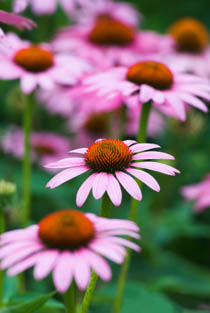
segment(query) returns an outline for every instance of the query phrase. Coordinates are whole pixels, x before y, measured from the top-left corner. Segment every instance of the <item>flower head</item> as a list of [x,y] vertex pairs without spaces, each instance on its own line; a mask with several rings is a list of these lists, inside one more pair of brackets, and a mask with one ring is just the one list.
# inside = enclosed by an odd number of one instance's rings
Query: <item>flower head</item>
[[[119,98],[121,103],[126,103],[128,107],[137,107],[141,104],[152,100],[153,105],[164,113],[182,120],[186,120],[186,103],[207,113],[208,108],[198,97],[210,101],[210,88],[208,80],[197,76],[181,73],[172,69],[164,63],[151,60],[145,60],[128,67],[123,67],[113,68],[102,73],[94,74],[88,77],[83,80],[83,93],[91,94],[91,98],[100,98],[113,98],[113,103],[119,105]],[[97,106],[100,106],[100,101],[97,102],[95,110],[97,111]]]
[[68,289],[74,278],[78,287],[82,290],[86,289],[89,283],[91,271],[91,268],[98,274],[100,278],[106,281],[110,280],[112,275],[110,267],[103,257],[106,257],[116,263],[122,263],[126,254],[125,246],[138,251],[140,250],[138,245],[126,239],[117,237],[120,235],[127,235],[134,238],[139,239],[138,233],[139,229],[136,224],[130,221],[113,219],[102,218],[92,214],[84,214],[75,210],[62,210],[46,217],[40,221],[39,225],[34,225],[22,230],[16,230],[7,232],[0,236],[0,249],[1,269],[8,269],[8,276],[16,275],[34,266],[34,275],[35,279],[40,280],[44,278],[52,272],[54,284],[59,292],[63,293]]
[[95,142],[87,148],[83,148],[70,151],[70,153],[80,153],[83,157],[71,157],[46,165],[47,168],[55,168],[59,169],[66,168],[48,182],[47,187],[54,188],[69,180],[70,180],[88,171],[89,176],[78,190],[76,200],[77,206],[82,206],[86,200],[92,188],[94,199],[100,199],[106,191],[114,205],[119,206],[122,200],[121,184],[132,197],[140,201],[142,198],[142,193],[135,179],[135,177],[157,192],[160,188],[156,180],[142,169],[147,169],[152,170],[170,175],[174,175],[180,171],[170,166],[156,162],[145,161],[143,160],[166,159],[175,159],[171,155],[160,152],[144,152],[160,146],[153,144],[140,144],[131,140],[122,141],[114,139],[103,139]]
[[208,174],[204,179],[204,180],[198,183],[183,187],[181,191],[182,195],[188,200],[192,200],[195,201],[195,211],[197,212],[201,212],[207,208],[209,208],[210,206],[210,195],[209,191],[210,187],[210,174]]
[[72,85],[76,84],[83,74],[90,70],[89,63],[74,56],[61,54],[55,54],[47,44],[32,45],[30,42],[20,40],[15,34],[8,34],[7,39],[11,46],[11,50],[1,55],[0,64],[0,78],[5,80],[10,79],[20,79],[21,83],[21,87],[24,93],[31,93],[39,85],[42,89],[52,90],[57,84]]

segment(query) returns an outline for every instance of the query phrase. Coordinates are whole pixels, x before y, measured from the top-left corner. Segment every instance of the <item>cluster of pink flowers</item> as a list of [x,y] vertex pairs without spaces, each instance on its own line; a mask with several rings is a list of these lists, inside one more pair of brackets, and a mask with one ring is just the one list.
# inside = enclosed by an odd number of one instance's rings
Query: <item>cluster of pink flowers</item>
[[[27,95],[34,93],[36,98],[49,113],[62,115],[66,131],[74,135],[70,143],[68,139],[55,134],[35,131],[31,135],[32,160],[40,163],[44,168],[59,172],[48,182],[47,187],[52,189],[85,173],[87,177],[77,191],[76,198],[76,207],[82,207],[91,192],[95,200],[100,200],[106,193],[114,206],[120,206],[123,198],[122,187],[134,200],[142,201],[142,191],[138,182],[143,183],[156,192],[161,191],[157,180],[146,171],[152,171],[174,176],[179,172],[176,168],[156,160],[174,160],[173,156],[167,153],[153,150],[161,147],[156,144],[135,141],[143,106],[149,102],[153,104],[147,133],[153,137],[158,136],[165,126],[164,115],[185,121],[187,113],[194,108],[207,112],[210,99],[209,69],[206,65],[210,59],[210,52],[204,26],[193,19],[185,19],[174,24],[166,35],[138,29],[142,16],[131,5],[110,0],[14,0],[14,12],[21,13],[30,5],[33,12],[38,15],[54,13],[59,4],[75,23],[60,30],[50,42],[36,44],[22,39],[14,33],[5,34],[2,42],[9,48],[0,50],[0,80],[19,80],[22,92]],[[75,210],[64,210],[52,214],[42,219],[39,225],[33,225],[22,230],[13,230],[0,236],[0,247],[1,269],[8,269],[8,275],[16,275],[34,266],[34,277],[39,281],[52,272],[54,284],[61,293],[66,292],[73,279],[81,290],[87,289],[92,269],[104,280],[111,280],[111,270],[104,257],[118,263],[123,263],[126,253],[126,247],[140,252],[139,245],[117,235],[139,239],[139,228],[135,223],[130,221],[98,217],[94,214],[84,214]],[[14,127],[2,137],[1,147],[5,153],[9,153],[22,160],[24,153],[24,135],[21,129]],[[209,175],[206,180],[200,184],[183,188],[183,195],[189,199],[197,200],[196,210],[200,211],[210,204],[208,190],[210,182]],[[8,23],[21,28],[34,26],[33,22],[19,16],[0,11],[0,22]],[[119,140],[123,114],[127,115],[124,124],[124,136],[133,139]]]

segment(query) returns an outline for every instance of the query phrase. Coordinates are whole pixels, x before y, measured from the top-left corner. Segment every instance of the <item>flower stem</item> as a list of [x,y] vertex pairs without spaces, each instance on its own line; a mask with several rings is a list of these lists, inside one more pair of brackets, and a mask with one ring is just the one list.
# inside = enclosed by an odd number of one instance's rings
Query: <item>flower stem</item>
[[[119,313],[121,309],[122,303],[123,294],[127,277],[131,260],[131,254],[132,250],[131,249],[127,249],[127,255],[121,269],[117,287],[116,296],[114,300],[113,309],[113,313]],[[146,141],[148,121],[151,108],[151,101],[148,102],[143,104],[141,115],[139,123],[139,129],[137,137],[137,142],[144,142]],[[140,202],[132,198],[129,216],[129,220],[134,221],[136,220],[137,210],[139,203]],[[138,182],[139,186],[141,183]]]
[[75,285],[73,282],[70,287],[64,295],[64,302],[66,309],[66,313],[76,313],[75,295]]
[[[96,273],[93,270],[92,272],[90,282],[85,294],[81,308],[80,313],[88,313],[89,308],[93,294],[94,293],[98,277]],[[110,215],[111,206],[111,202],[107,194],[105,193],[102,199],[101,213],[100,216],[108,218]]]
[[31,194],[30,196],[31,186],[31,154],[30,141],[32,113],[32,105],[31,96],[24,96],[24,118],[23,122],[24,134],[24,150],[23,171],[23,199],[22,220],[22,226],[26,226],[30,217],[30,202]]

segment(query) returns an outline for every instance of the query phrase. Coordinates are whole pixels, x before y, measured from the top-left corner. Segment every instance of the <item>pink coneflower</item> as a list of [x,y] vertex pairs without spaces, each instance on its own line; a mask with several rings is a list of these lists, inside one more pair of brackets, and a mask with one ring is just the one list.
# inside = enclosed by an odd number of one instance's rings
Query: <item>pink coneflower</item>
[[[64,137],[55,134],[44,132],[33,132],[31,135],[31,146],[32,160],[38,162],[42,165],[46,164],[47,162],[51,162],[55,161],[59,158],[64,157],[66,152],[70,149],[70,144],[68,139]],[[12,127],[2,138],[1,141],[1,145],[4,152],[12,154],[15,158],[22,159],[24,154],[24,134],[22,130],[16,127]]]
[[153,32],[145,32],[137,30],[131,25],[121,21],[112,16],[107,14],[107,15],[98,16],[92,24],[84,25],[75,25],[77,26],[67,28],[60,32],[53,42],[53,45],[56,51],[62,51],[73,52],[95,64],[100,69],[105,69],[114,66],[125,65],[129,65],[135,62],[139,56],[157,54],[164,54],[172,50],[174,43],[173,39],[170,36],[157,34]]
[[5,80],[10,79],[20,79],[22,89],[24,93],[29,94],[39,85],[42,89],[52,89],[58,84],[72,85],[76,84],[83,74],[90,70],[89,64],[83,60],[74,56],[61,54],[54,54],[48,45],[44,44],[34,45],[29,42],[20,40],[15,34],[8,34],[7,39],[11,46],[10,50],[0,57],[0,78]]
[[114,68],[98,74],[94,74],[87,78],[83,82],[85,91],[93,97],[94,95],[102,97],[114,97],[117,99],[121,96],[121,100],[128,105],[134,107],[152,100],[153,105],[166,114],[177,118],[183,121],[186,119],[186,103],[205,112],[209,111],[207,107],[198,97],[200,97],[208,101],[210,100],[210,88],[208,80],[192,75],[181,73],[171,69],[161,62],[147,60],[135,64],[129,67],[122,67]]
[[200,76],[209,77],[210,73],[208,64],[210,60],[209,35],[208,30],[200,21],[193,18],[188,17],[180,19],[173,23],[169,29],[169,33],[174,39],[176,43],[175,47],[174,52],[170,54],[169,59],[172,66],[174,65],[180,67],[181,70],[185,70],[186,72],[190,72]]
[[56,10],[58,4],[61,4],[64,10],[65,10],[69,13],[74,13],[71,11],[74,11],[77,0],[43,0],[45,1],[39,0],[14,0],[14,10],[17,14],[25,10],[28,5],[31,5],[32,9],[33,12],[38,15],[48,15],[53,14]]
[[122,263],[126,254],[125,246],[137,251],[140,250],[138,245],[123,238],[119,238],[118,235],[127,235],[134,238],[139,239],[138,233],[139,229],[137,225],[130,221],[115,219],[110,219],[98,217],[93,214],[84,214],[75,210],[64,210],[51,214],[40,221],[39,225],[34,225],[25,229],[9,231],[0,236],[0,247],[1,269],[8,269],[8,276],[16,275],[34,266],[34,275],[35,279],[40,280],[44,278],[52,272],[53,279],[56,289],[62,293],[66,292],[74,279],[78,287],[82,290],[86,289],[89,283],[91,271],[92,268],[98,275],[102,279],[106,281],[110,280],[112,275],[110,267],[104,258],[105,257],[116,263]]
[[87,148],[82,148],[70,151],[70,153],[80,153],[83,157],[71,157],[46,165],[47,168],[65,169],[50,180],[46,186],[52,189],[88,171],[89,176],[77,191],[76,202],[79,207],[83,205],[92,189],[93,195],[96,200],[100,198],[107,192],[108,196],[115,206],[120,206],[122,198],[120,183],[131,196],[139,201],[142,199],[142,193],[135,179],[135,177],[156,191],[160,190],[159,183],[149,174],[142,169],[152,170],[170,175],[174,175],[180,172],[169,165],[144,160],[165,159],[174,159],[174,157],[168,154],[160,152],[144,152],[160,146],[153,144],[140,144],[135,141],[131,140],[122,141],[113,139],[103,139],[95,142]]
[[201,212],[207,208],[209,208],[210,206],[210,191],[209,193],[210,187],[210,174],[208,174],[204,179],[204,180],[199,183],[183,187],[181,191],[182,195],[188,200],[194,200],[195,202],[195,211],[197,212]]

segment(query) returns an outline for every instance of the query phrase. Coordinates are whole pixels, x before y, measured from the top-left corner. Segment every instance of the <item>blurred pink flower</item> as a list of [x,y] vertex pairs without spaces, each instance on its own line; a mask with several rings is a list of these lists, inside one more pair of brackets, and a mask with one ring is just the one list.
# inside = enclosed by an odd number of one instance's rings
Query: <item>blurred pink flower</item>
[[62,4],[61,5],[65,11],[66,10],[69,13],[73,13],[75,9],[75,4],[78,0],[43,0],[45,1],[39,0],[14,0],[14,10],[17,14],[25,10],[28,5],[30,4],[34,13],[38,15],[48,15],[53,14],[56,10],[58,4]]
[[210,174],[208,174],[204,179],[204,180],[199,183],[186,186],[181,189],[181,194],[188,200],[194,200],[195,202],[195,211],[199,213],[206,209],[210,207],[210,191],[209,193],[210,187]]
[[[114,100],[112,105],[119,105],[119,100],[127,105],[134,108],[140,106],[138,105],[152,100],[153,105],[167,115],[177,118],[183,121],[186,119],[186,103],[205,112],[209,111],[206,104],[197,97],[201,97],[205,100],[210,101],[210,89],[209,80],[193,75],[181,73],[172,69],[160,62],[149,60],[145,60],[128,67],[123,67],[113,68],[106,71],[91,75],[83,80],[83,94],[91,95],[89,97],[111,98]],[[96,106],[95,110],[97,111],[97,103],[94,105]]]
[[[55,134],[43,132],[35,132],[31,134],[31,139],[32,157],[33,161],[39,162],[42,166],[48,162],[52,162],[57,160],[59,158],[64,157],[66,153],[70,148],[70,144],[68,139],[64,137],[59,136]],[[19,159],[22,159],[24,154],[24,134],[22,130],[16,127],[12,127],[1,139],[1,144],[2,148],[5,153],[9,153]]]
[[120,183],[128,193],[135,199],[139,201],[142,199],[141,189],[133,177],[138,179],[155,191],[159,191],[160,187],[156,180],[149,174],[141,169],[147,169],[173,176],[180,171],[168,165],[156,162],[144,161],[144,160],[167,159],[174,159],[174,157],[168,154],[160,152],[144,152],[160,146],[154,144],[140,144],[133,140],[122,141],[114,139],[103,139],[95,142],[87,148],[82,148],[70,151],[70,153],[81,153],[82,157],[72,157],[60,160],[56,162],[46,165],[47,168],[61,169],[65,169],[55,176],[48,182],[47,187],[52,189],[88,171],[89,176],[80,187],[77,193],[76,200],[77,206],[80,207],[84,204],[92,188],[94,199],[100,199],[106,191],[108,195],[115,206],[120,206],[122,199],[122,193]]
[[54,283],[57,290],[62,293],[66,292],[74,278],[78,287],[82,290],[86,289],[89,283],[91,270],[94,270],[100,278],[106,281],[110,280],[112,275],[111,268],[104,258],[105,257],[118,264],[123,263],[126,252],[125,246],[140,252],[140,249],[138,245],[126,239],[118,237],[118,235],[127,236],[138,239],[140,238],[138,233],[139,229],[137,225],[133,222],[124,220],[102,218],[92,214],[84,214],[75,210],[64,210],[51,214],[40,221],[39,225],[34,225],[24,229],[15,230],[4,233],[0,237],[0,249],[1,269],[8,269],[8,276],[14,276],[34,266],[34,275],[35,279],[40,280],[52,273]]
[[87,62],[73,55],[61,54],[54,54],[48,44],[44,44],[34,45],[27,41],[23,41],[14,34],[11,33],[7,35],[7,41],[11,46],[9,50],[1,54],[0,63],[0,79],[5,80],[20,79],[21,88],[24,93],[28,94],[34,91],[38,84],[43,89],[51,90],[58,84],[73,85],[77,83],[84,73],[90,71],[90,67]]
[[145,55],[150,56],[159,54],[164,55],[169,52],[173,51],[174,41],[169,35],[163,35],[152,32],[148,32],[140,31],[132,26],[112,17],[110,14],[105,16],[99,16],[92,24],[84,25],[78,25],[69,27],[60,32],[53,42],[54,49],[59,52],[72,52],[88,60],[97,66],[99,70],[121,65],[131,65]]

